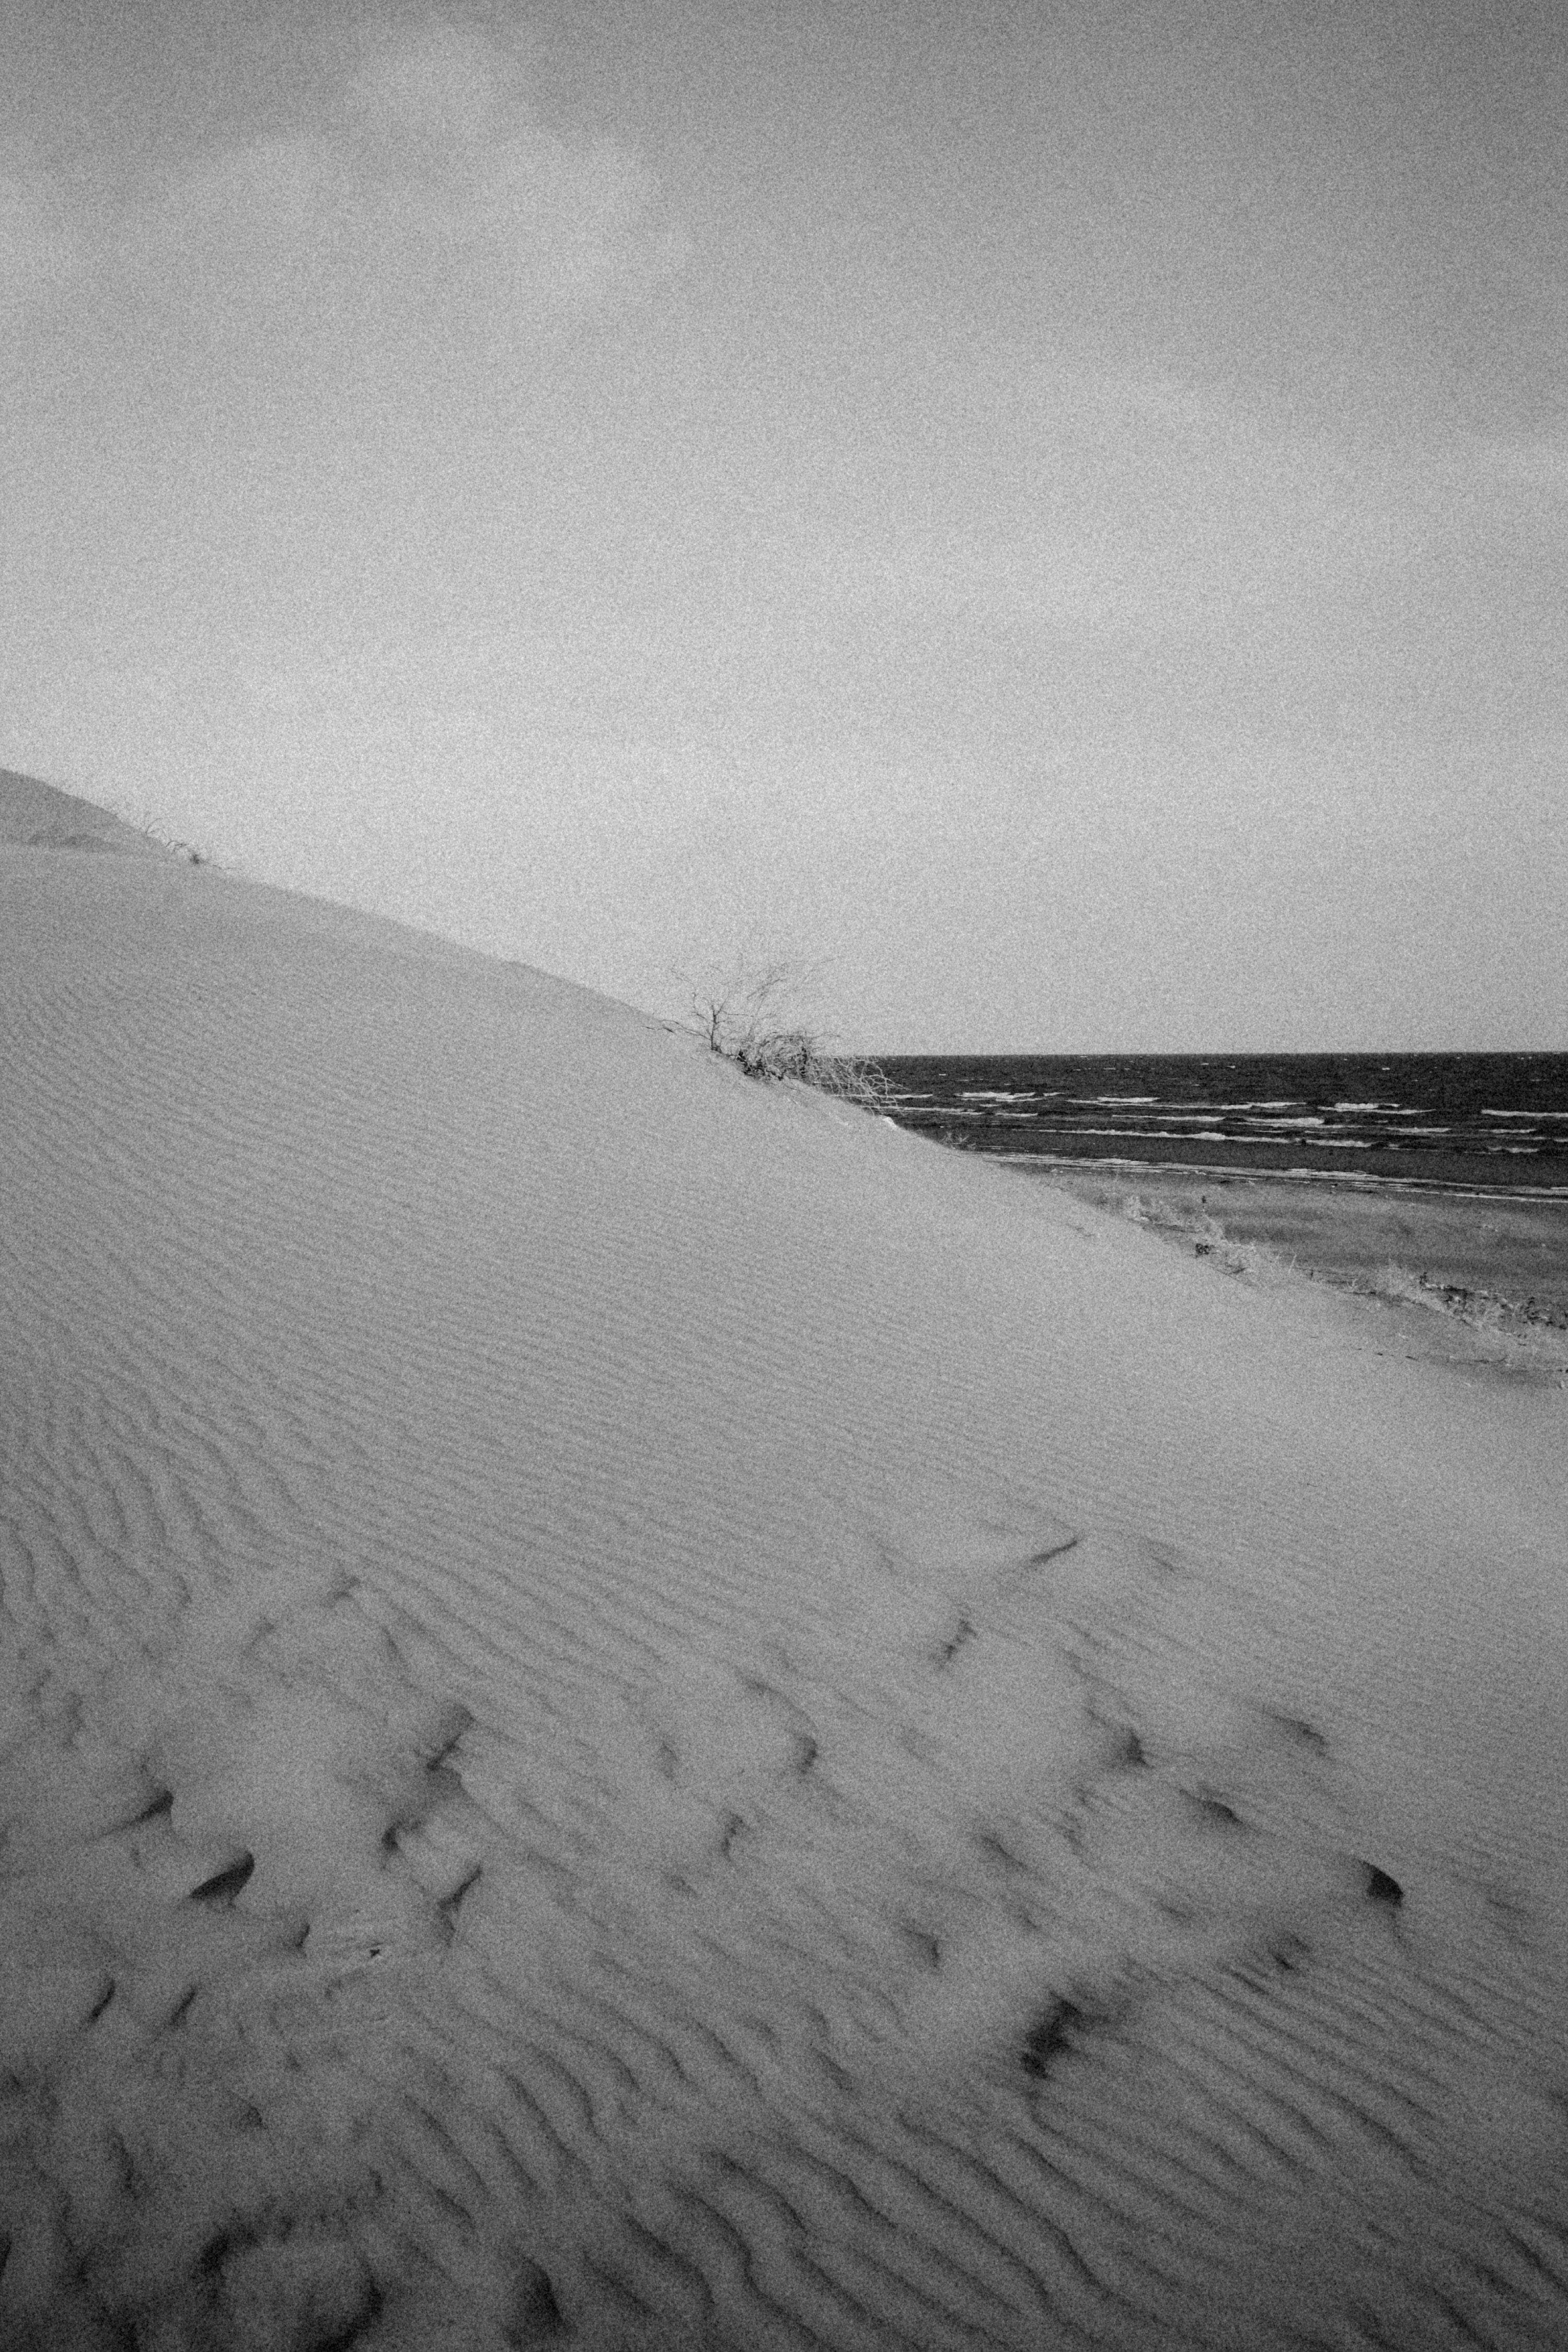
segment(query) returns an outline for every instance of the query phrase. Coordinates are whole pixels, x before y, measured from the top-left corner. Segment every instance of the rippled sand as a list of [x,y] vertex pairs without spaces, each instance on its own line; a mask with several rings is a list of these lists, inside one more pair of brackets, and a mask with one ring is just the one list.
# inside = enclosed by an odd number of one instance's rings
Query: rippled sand
[[757,1087],[641,1017],[533,971],[172,860],[53,845],[0,846],[0,2342],[23,2346],[882,2347],[1558,2345],[1568,2337],[1568,1450],[1559,1392],[1467,1387],[1362,1342],[1313,1291],[1258,1286],[1005,1169],[950,1154],[824,1098]]

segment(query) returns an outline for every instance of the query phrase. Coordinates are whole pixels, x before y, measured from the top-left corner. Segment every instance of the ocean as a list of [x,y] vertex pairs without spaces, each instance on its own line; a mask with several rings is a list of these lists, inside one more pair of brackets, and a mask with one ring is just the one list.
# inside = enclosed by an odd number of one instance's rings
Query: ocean
[[893,1091],[890,1113],[899,1122],[962,1147],[1019,1159],[1321,1178],[1476,1192],[1568,1197],[1568,1053],[1528,1054],[896,1056],[879,1059]]

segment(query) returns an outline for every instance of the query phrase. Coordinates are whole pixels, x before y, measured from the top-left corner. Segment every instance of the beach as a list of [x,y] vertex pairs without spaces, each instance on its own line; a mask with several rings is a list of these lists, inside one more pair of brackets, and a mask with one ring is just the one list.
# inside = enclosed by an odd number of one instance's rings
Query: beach
[[1568,1371],[1568,1198],[1530,1198],[1518,1188],[1486,1192],[1375,1181],[1246,1177],[1226,1170],[1071,1168],[1019,1162],[1034,1176],[1084,1202],[1151,1226],[1184,1248],[1211,1254],[1249,1276],[1320,1281],[1366,1305],[1372,1323],[1399,1333],[1420,1352],[1458,1362],[1490,1362],[1521,1375],[1552,1381]]
[[478,2352],[544,2343],[655,2352],[940,2352],[1562,2345],[1568,2329],[1568,1405],[1560,1381],[1469,1375],[1387,1339],[1383,1306],[1306,1273],[1397,1260],[1469,1288],[1558,1297],[1534,1213],[1210,1186],[1141,1210],[927,1140],[803,1087],[757,1085],[671,1026],[526,966],[139,847],[100,819],[0,795],[0,2342],[56,2352],[286,2347]]

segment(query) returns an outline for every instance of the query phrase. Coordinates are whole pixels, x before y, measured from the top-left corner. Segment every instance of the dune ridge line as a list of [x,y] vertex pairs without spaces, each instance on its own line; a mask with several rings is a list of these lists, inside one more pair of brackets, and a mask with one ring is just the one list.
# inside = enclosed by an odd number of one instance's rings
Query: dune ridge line
[[1372,1351],[1299,1291],[1250,1291],[1120,1220],[798,1089],[761,1087],[647,1018],[526,968],[161,856],[85,856],[7,782],[0,811],[0,2342],[26,2346],[877,2347],[1542,2345],[1568,2341],[1568,1778],[1561,1756],[1568,1635],[1568,1480],[1560,1396],[1469,1392]]

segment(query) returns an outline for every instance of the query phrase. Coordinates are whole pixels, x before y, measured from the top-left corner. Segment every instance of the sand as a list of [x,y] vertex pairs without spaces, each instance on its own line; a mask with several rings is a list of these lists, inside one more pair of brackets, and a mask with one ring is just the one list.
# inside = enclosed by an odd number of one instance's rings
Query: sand
[[1568,1196],[1534,1197],[1516,1188],[1477,1193],[1397,1183],[1240,1176],[1219,1171],[1068,1168],[1056,1162],[1029,1171],[1077,1198],[1138,1222],[1245,1277],[1278,1283],[1291,1278],[1329,1283],[1367,1309],[1362,1326],[1412,1357],[1559,1385],[1568,1377]]
[[1568,1452],[1560,1390],[1457,1381],[1361,1341],[1319,1286],[1247,1283],[1130,1222],[816,1096],[754,1085],[653,1022],[532,971],[166,857],[0,845],[0,2341],[9,2346],[934,2347],[1557,2345],[1568,2338]]

